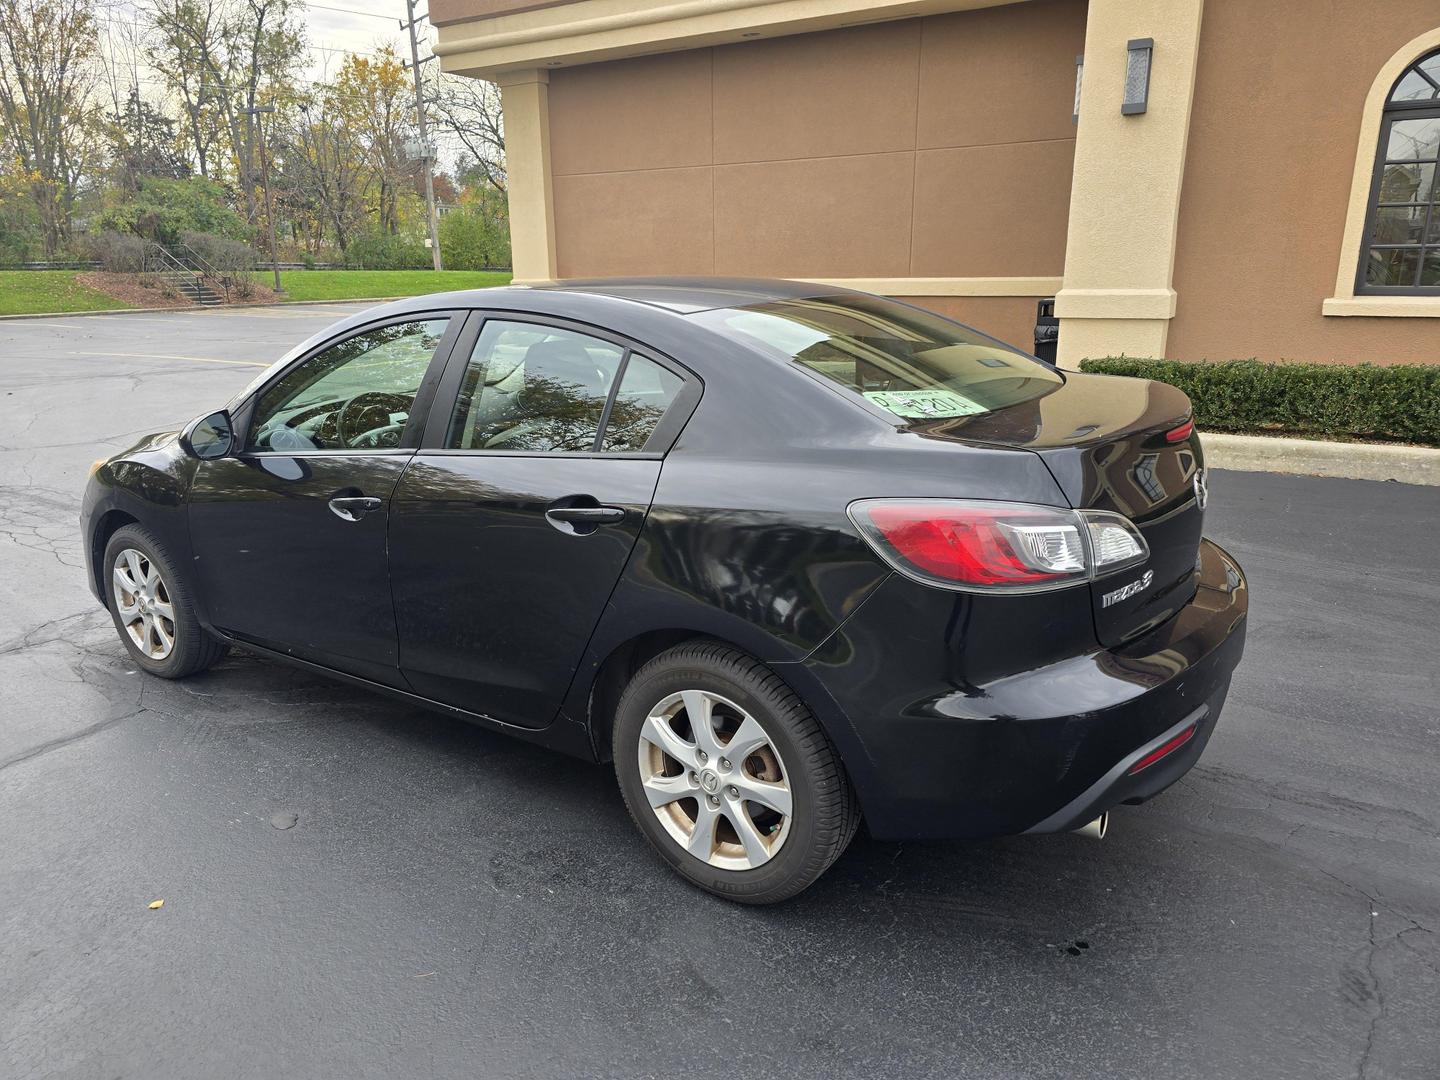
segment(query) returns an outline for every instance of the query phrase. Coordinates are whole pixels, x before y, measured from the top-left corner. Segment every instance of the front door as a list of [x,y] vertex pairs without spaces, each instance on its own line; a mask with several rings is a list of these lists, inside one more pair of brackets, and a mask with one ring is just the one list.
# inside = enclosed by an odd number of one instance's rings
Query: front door
[[424,442],[394,495],[391,525],[391,562],[402,670],[417,693],[509,723],[539,728],[552,720],[645,520],[663,461],[655,441],[673,437],[675,406],[687,381],[683,375],[614,341],[560,326],[511,318],[486,320],[469,357],[456,353],[438,401],[454,401],[453,408],[433,411]]
[[236,456],[200,464],[190,497],[189,518],[200,586],[212,623],[237,637],[391,685],[401,685],[386,546],[392,494],[414,451],[427,402],[459,320],[440,313],[368,328],[326,347],[283,372],[238,412],[245,440]]

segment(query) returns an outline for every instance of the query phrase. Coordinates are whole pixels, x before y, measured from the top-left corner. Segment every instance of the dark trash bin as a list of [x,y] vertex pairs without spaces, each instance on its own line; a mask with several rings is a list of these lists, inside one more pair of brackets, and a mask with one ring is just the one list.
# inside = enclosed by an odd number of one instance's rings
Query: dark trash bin
[[1054,314],[1054,297],[1040,300],[1037,306],[1037,316],[1034,331],[1034,355],[1051,366],[1056,365],[1059,327],[1059,323]]

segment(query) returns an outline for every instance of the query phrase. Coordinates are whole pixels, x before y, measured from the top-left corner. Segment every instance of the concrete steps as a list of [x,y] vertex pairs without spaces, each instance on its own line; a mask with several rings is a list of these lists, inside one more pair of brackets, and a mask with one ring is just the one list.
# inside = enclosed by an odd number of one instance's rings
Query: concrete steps
[[224,298],[200,278],[177,270],[156,271],[155,276],[172,289],[200,306],[217,306],[224,303]]

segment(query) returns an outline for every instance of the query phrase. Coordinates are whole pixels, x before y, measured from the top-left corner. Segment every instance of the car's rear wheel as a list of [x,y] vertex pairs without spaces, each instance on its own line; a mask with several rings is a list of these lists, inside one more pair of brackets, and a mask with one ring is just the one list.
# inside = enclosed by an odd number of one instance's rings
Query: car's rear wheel
[[131,658],[146,671],[164,678],[179,678],[202,671],[222,659],[229,646],[200,627],[189,588],[166,551],[153,536],[136,524],[119,528],[107,543],[104,558],[108,602],[113,620]]
[[631,817],[664,859],[685,878],[714,894],[753,905],[789,899],[814,882],[842,854],[859,824],[859,807],[837,752],[810,711],[779,677],[755,660],[721,643],[699,641],[683,644],[651,660],[637,672],[621,696],[614,725],[613,752],[617,777]]

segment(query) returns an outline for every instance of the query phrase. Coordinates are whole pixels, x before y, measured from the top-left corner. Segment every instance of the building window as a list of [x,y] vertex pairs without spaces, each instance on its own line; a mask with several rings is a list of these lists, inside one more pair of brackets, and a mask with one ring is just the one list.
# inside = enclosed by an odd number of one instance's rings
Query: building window
[[1397,79],[1384,107],[1365,233],[1366,242],[1357,279],[1357,293],[1399,295],[1440,295],[1440,178],[1436,178],[1440,157],[1440,49],[1416,61]]

